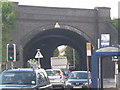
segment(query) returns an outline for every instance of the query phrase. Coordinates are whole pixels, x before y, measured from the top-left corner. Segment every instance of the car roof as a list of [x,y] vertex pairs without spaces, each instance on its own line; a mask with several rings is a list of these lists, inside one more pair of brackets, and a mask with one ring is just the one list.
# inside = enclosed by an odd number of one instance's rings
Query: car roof
[[43,71],[43,69],[39,69],[27,68],[19,68],[17,69],[10,69],[3,71],[6,72],[27,72],[25,71],[30,72],[28,71],[32,72],[30,71],[37,71],[35,72],[39,71]]
[[87,71],[72,71],[72,73],[76,72],[83,73],[87,73]]
[[46,69],[46,71],[58,70],[61,71],[61,69]]

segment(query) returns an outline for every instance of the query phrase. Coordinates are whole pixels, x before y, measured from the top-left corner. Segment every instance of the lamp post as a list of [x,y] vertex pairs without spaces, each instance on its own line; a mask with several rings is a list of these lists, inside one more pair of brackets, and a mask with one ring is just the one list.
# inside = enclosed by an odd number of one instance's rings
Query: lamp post
[[75,49],[73,47],[73,64],[75,70]]

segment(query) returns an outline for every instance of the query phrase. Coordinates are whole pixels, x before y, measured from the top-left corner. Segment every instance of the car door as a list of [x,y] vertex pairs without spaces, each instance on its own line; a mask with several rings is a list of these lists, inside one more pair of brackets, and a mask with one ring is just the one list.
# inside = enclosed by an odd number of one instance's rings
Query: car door
[[43,90],[50,88],[51,88],[50,83],[48,79],[44,74],[44,73],[41,72],[37,74],[37,80],[39,88],[38,86],[39,89],[45,89]]

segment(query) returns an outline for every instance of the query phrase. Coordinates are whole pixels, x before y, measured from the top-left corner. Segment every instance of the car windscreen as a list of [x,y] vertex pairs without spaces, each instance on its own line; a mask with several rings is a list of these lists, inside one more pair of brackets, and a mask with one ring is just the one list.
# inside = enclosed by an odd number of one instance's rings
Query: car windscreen
[[80,73],[82,72],[73,72],[75,73],[71,73],[69,79],[88,79],[88,74],[86,73],[82,73],[84,72]]
[[25,84],[23,85],[28,84],[32,85],[36,84],[36,74],[32,71],[28,71],[26,72],[3,72],[0,76],[0,84]]
[[65,75],[69,75],[70,73],[70,71],[68,70],[62,70]]
[[56,70],[51,70],[53,71],[46,71],[47,75],[50,76],[56,76],[60,75],[60,71]]

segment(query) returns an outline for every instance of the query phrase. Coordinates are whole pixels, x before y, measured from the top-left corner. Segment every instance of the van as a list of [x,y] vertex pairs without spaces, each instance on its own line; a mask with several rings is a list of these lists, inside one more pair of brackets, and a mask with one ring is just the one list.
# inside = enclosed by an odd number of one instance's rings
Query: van
[[44,69],[38,69],[28,68],[24,69],[26,68],[22,68],[20,69],[11,69],[3,71],[0,75],[0,90],[46,90],[44,89],[48,90],[52,90],[52,86],[49,81],[47,74]]

